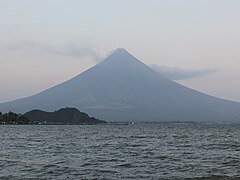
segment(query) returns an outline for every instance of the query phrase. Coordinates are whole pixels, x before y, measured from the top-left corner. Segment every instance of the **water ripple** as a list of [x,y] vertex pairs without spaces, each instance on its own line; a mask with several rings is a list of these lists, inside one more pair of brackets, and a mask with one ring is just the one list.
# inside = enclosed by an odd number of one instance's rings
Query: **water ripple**
[[117,125],[95,126],[0,126],[0,179],[60,179],[150,179],[236,179],[240,178],[240,125],[195,124],[163,123],[161,124]]

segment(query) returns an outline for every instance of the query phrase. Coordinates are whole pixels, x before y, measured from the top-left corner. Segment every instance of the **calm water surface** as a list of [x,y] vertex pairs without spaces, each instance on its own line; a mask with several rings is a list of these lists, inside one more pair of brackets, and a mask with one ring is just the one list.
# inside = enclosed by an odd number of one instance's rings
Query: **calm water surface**
[[240,125],[228,124],[180,124],[168,123],[166,124],[109,125],[77,126],[15,126],[0,126],[0,179],[109,179],[188,179],[208,179],[240,179]]

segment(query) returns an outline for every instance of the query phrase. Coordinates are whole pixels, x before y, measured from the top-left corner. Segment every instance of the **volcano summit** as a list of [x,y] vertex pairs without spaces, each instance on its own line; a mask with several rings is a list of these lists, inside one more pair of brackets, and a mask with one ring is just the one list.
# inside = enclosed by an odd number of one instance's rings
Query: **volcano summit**
[[0,104],[0,111],[6,111],[25,112],[34,109],[40,109],[50,111],[64,107],[75,107],[97,118],[109,121],[193,121],[216,122],[240,121],[240,103],[232,102],[207,95],[183,86],[161,75],[153,70],[123,49],[118,49],[104,60],[98,64],[68,81],[46,90],[33,96],[5,103]]

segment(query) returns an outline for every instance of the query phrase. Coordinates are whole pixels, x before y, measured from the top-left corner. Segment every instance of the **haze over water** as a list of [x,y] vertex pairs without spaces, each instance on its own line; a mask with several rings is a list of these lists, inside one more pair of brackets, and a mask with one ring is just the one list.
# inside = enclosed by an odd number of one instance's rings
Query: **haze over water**
[[240,136],[240,125],[232,124],[163,123],[158,124],[113,125],[73,126],[0,126],[0,179],[109,179],[156,179],[160,178],[175,179],[208,177],[211,178],[240,178],[240,146],[239,142]]

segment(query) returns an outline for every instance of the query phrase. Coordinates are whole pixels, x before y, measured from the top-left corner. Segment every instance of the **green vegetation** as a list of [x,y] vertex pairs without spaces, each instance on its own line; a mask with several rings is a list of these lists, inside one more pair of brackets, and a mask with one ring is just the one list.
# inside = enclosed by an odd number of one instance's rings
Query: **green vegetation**
[[9,113],[2,114],[0,111],[0,124],[29,124],[31,123],[30,120],[23,116],[24,115],[14,113],[10,111]]
[[3,114],[0,111],[0,124],[101,124],[106,123],[106,121],[100,120],[93,117],[89,117],[88,114],[79,111],[78,109],[74,108],[65,108],[52,112],[47,112],[39,110],[33,110],[26,113],[24,115],[18,114],[11,112]]
[[89,117],[88,114],[81,112],[78,109],[74,108],[69,108],[67,107],[53,112],[49,112],[38,110],[33,110],[28,112],[24,114],[24,116],[32,121],[32,122],[40,124],[99,124],[106,123],[105,121],[97,119],[93,117]]

